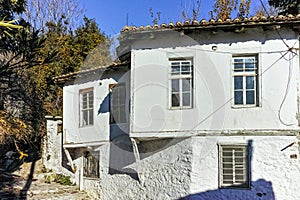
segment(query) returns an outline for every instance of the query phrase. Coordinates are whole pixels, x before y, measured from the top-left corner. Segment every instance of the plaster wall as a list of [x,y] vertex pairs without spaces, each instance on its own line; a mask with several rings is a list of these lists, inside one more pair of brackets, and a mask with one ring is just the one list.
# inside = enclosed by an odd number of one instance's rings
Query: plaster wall
[[[204,33],[199,35],[181,36],[178,32],[157,37],[151,40],[134,42],[132,53],[131,86],[131,136],[135,137],[152,136],[160,136],[173,132],[194,132],[210,130],[220,131],[245,130],[289,130],[298,128],[297,112],[297,90],[299,79],[299,57],[291,52],[287,52],[285,44],[277,37],[275,32],[255,32],[259,29],[238,34],[233,38],[231,33],[220,33],[213,35]],[[258,55],[259,107],[234,107],[233,100],[232,55]],[[193,58],[194,66],[193,108],[189,109],[172,109],[170,103],[170,77],[169,58]],[[293,48],[299,46],[296,34],[282,31],[286,34],[286,43]],[[214,46],[217,50],[212,50]]]
[[[300,181],[299,144],[299,137],[293,136],[249,136],[245,135],[229,136],[197,136],[184,139],[164,139],[148,141],[142,141],[138,144],[139,158],[134,159],[134,154],[125,138],[98,146],[88,147],[99,151],[100,169],[100,179],[82,177],[82,155],[86,148],[69,148],[77,172],[73,173],[62,166],[60,138],[56,131],[57,122],[50,120],[48,126],[47,148],[44,148],[43,159],[46,168],[69,176],[81,189],[86,190],[94,199],[176,199],[180,198],[203,199],[251,199],[299,199],[298,188]],[[251,189],[219,189],[219,168],[218,144],[250,144]],[[296,143],[282,151],[280,151],[293,142]],[[45,159],[47,155],[51,155],[50,159]],[[296,154],[297,158],[289,157]],[[111,172],[117,169],[117,173]],[[131,176],[136,173],[135,177]]]
[[[263,199],[267,200],[274,199],[300,199],[300,194],[297,192],[300,179],[299,145],[297,143],[291,147],[281,151],[286,146],[293,142],[297,142],[296,136],[221,136],[217,137],[213,136],[209,136],[205,137],[193,137],[193,160],[191,178],[191,193],[190,197],[197,199],[240,199],[241,197],[244,199]],[[218,144],[248,144],[250,145],[250,149],[251,189],[219,189],[219,185],[218,168],[219,164],[218,151]],[[289,158],[292,154],[297,154],[297,159]]]
[[[116,137],[121,134],[128,133],[128,123],[121,124],[117,127],[110,125],[109,97],[110,91],[109,85],[119,83],[125,83],[126,87],[126,101],[128,106],[129,102],[129,93],[130,89],[129,84],[129,80],[130,74],[122,72],[115,72],[109,75],[104,74],[103,77],[99,76],[99,78],[92,80],[94,81],[79,82],[72,85],[64,86],[63,91],[63,97],[64,101],[63,106],[63,114],[64,139],[64,143],[75,144],[90,144],[101,141],[108,141],[112,138]],[[93,88],[94,94],[94,121],[93,125],[86,126],[84,127],[80,127],[79,122],[80,115],[79,111],[80,101],[79,103],[80,94],[80,90],[89,88]],[[129,124],[129,107],[126,108],[127,116],[127,121]]]

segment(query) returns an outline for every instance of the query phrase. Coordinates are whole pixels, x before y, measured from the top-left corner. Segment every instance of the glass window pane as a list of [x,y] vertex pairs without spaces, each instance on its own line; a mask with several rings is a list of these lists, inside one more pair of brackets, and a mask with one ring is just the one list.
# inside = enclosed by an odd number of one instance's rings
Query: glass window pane
[[241,71],[239,70],[243,70],[243,59],[234,59],[234,70]]
[[172,94],[172,106],[174,107],[178,107],[180,104],[180,100],[179,95],[177,92],[176,94]]
[[172,79],[172,92],[179,92],[179,79]]
[[191,79],[189,78],[183,78],[182,81],[182,91],[184,92],[189,91],[190,93],[191,89]]
[[93,109],[89,110],[89,125],[92,125],[93,123]]
[[83,111],[82,112],[82,116],[83,114],[82,118],[83,122],[82,120],[82,126],[83,126],[87,125],[88,119],[88,112],[89,111],[85,110]]
[[245,66],[246,70],[244,71],[254,71],[255,70],[254,67],[255,69],[255,64],[253,63],[246,63]]
[[229,181],[233,180],[233,175],[223,175],[224,183],[225,181]]
[[233,169],[223,169],[223,174],[233,174]]
[[120,123],[125,123],[126,121],[125,109],[125,105],[123,106],[121,106],[120,111]]
[[191,106],[191,97],[190,93],[183,93],[183,106]]
[[180,63],[178,62],[172,62],[171,65],[171,73],[175,75],[180,73]]
[[255,104],[255,94],[254,90],[252,91],[246,91],[246,104]]
[[243,89],[243,77],[241,76],[235,76],[234,79],[234,89]]
[[181,70],[181,74],[190,74],[191,72],[191,63],[189,62],[182,62]]
[[243,104],[243,92],[241,91],[235,91],[234,94],[234,104],[239,105]]
[[253,76],[247,76],[246,79],[246,89],[254,89],[255,87],[255,77]]

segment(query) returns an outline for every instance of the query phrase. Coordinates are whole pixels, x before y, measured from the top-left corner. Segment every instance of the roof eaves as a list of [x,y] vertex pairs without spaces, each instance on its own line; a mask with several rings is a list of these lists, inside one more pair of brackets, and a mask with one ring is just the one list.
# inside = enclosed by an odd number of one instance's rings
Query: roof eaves
[[90,75],[95,74],[100,71],[104,71],[112,69],[116,69],[121,67],[128,66],[128,64],[131,62],[123,62],[121,63],[112,63],[111,65],[103,66],[96,67],[88,69],[75,72],[70,73],[55,77],[52,79],[54,82],[55,83],[65,83],[65,82],[73,80],[78,77],[82,77]]

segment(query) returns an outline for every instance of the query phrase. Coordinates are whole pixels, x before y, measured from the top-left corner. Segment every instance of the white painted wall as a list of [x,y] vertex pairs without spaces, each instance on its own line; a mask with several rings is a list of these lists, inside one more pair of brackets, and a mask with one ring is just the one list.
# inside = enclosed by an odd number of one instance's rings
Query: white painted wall
[[[295,144],[295,145],[283,151],[280,150],[293,142],[297,142],[297,138],[294,136],[225,136],[216,137],[213,136],[209,137],[193,137],[193,160],[191,178],[191,194],[200,199],[240,199],[241,197],[244,199],[263,199],[267,200],[274,199],[300,199],[300,194],[297,192],[300,181],[300,164],[299,159],[291,159],[290,154],[296,154],[299,158],[299,145]],[[218,144],[231,144],[244,143],[246,144],[250,141],[252,141],[250,170],[251,168],[251,189],[218,189]],[[256,193],[267,193],[261,197],[257,196]]]
[[[181,36],[178,32],[162,35],[157,35],[156,39],[141,40],[134,43],[132,52],[131,87],[132,94],[131,99],[131,137],[173,135],[169,132],[183,132],[187,133],[211,130],[221,131],[250,129],[255,130],[297,129],[297,85],[299,81],[299,56],[288,52],[284,60],[280,58],[287,48],[274,31],[262,31],[254,29],[238,34],[220,32],[215,35],[203,32],[197,35]],[[231,57],[236,54],[258,54],[260,79],[260,106],[249,108],[233,108],[232,104],[233,90]],[[168,60],[172,57],[190,57],[194,57],[194,105],[193,109],[177,110],[171,110],[169,101],[170,89]],[[291,47],[299,47],[296,33],[280,30],[285,36],[285,42]],[[289,65],[291,69],[290,83],[285,102],[282,107],[280,116],[283,122],[279,120],[278,111],[287,90]],[[217,47],[216,51],[211,50],[213,46]],[[281,61],[276,62],[277,58]]]
[[[110,126],[109,119],[110,117],[108,96],[110,92],[109,87],[110,84],[121,83],[126,83],[126,101],[129,106],[130,87],[129,84],[129,80],[130,74],[120,71],[118,72],[112,72],[108,75],[104,73],[103,77],[96,78],[92,81],[81,82],[78,80],[76,84],[64,86],[63,91],[63,125],[65,133],[63,134],[65,135],[64,142],[74,144],[86,144],[98,142],[103,141],[109,141],[112,137],[116,137],[121,134],[128,133],[128,124],[114,125]],[[86,89],[88,88],[93,88],[94,92],[94,124],[90,126],[82,127],[79,126],[79,91],[82,89]],[[129,108],[126,109],[127,117],[129,116]],[[129,117],[127,120],[129,124]]]

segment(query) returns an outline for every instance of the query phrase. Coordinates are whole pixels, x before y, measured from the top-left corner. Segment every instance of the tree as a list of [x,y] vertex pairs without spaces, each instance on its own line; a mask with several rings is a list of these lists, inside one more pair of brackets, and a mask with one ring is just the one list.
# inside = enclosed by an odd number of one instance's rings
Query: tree
[[[0,98],[1,109],[0,116],[0,140],[4,140],[10,142],[15,139],[20,139],[30,144],[36,136],[30,133],[36,133],[37,129],[30,129],[33,127],[39,127],[34,120],[27,120],[31,113],[32,107],[26,110],[34,98],[30,97],[24,92],[24,88],[22,82],[24,72],[31,68],[47,61],[47,57],[41,58],[39,50],[43,45],[45,39],[39,36],[39,33],[31,27],[29,23],[21,19],[17,21],[13,19],[23,12],[25,7],[25,1],[21,0],[17,1],[0,0],[1,17],[3,24],[0,28]],[[26,125],[24,129],[15,127],[15,122],[19,122]],[[22,112],[21,109],[25,109]],[[17,113],[14,111],[20,111]]]
[[279,14],[292,14],[296,15],[300,13],[300,1],[298,0],[269,0],[269,4],[274,7],[279,9]]
[[277,16],[278,14],[278,9],[274,8],[276,7],[271,6],[268,4],[268,0],[261,0],[263,1],[259,1],[252,5],[252,9],[251,10],[253,11],[253,15],[262,17],[263,16],[271,16],[269,15]]
[[183,5],[182,4],[183,9],[182,10],[181,17],[182,15],[183,20],[197,20],[199,17],[201,2],[202,1],[196,0],[198,1],[193,1],[191,8],[192,9],[188,8],[191,6]]
[[110,52],[109,50],[111,42],[109,38],[104,35],[99,28],[97,24],[93,19],[89,19],[86,17],[84,17],[84,25],[80,26],[75,32],[74,45],[77,50],[79,54],[83,59],[84,62],[82,62],[81,69],[86,69],[95,67],[108,65],[111,61]]
[[214,17],[218,18],[216,19],[221,19],[223,20],[228,19],[232,17],[233,13],[237,12],[237,17],[242,18],[246,17],[249,15],[250,9],[251,0],[215,0],[215,2],[213,8]]
[[41,68],[38,66],[32,68],[29,72],[28,77],[31,77],[30,82],[28,80],[28,85],[34,85],[35,87],[34,91],[38,91],[38,99],[43,102],[42,110],[49,115],[62,115],[62,88],[53,83],[53,77],[77,71],[83,69],[87,69],[93,67],[105,65],[110,63],[109,49],[110,45],[109,40],[100,30],[98,26],[94,20],[84,17],[84,23],[74,31],[68,31],[64,23],[60,21],[56,24],[48,23],[48,31],[44,34],[46,39],[44,47],[40,51],[46,58],[49,54],[51,55],[55,54],[51,63],[46,64]]
[[28,0],[24,15],[26,20],[30,23],[37,29],[44,33],[48,28],[47,23],[58,24],[61,20],[67,29],[73,29],[76,27],[78,19],[82,17],[84,10],[82,6],[75,0]]

